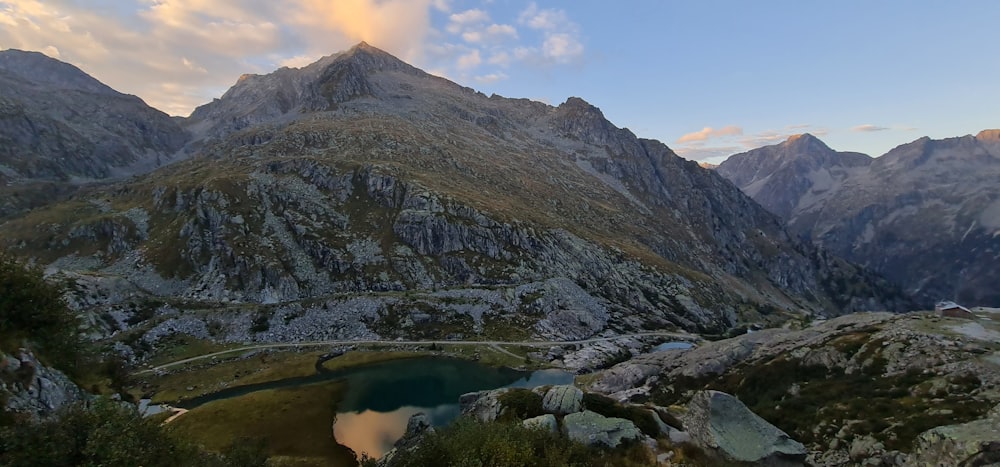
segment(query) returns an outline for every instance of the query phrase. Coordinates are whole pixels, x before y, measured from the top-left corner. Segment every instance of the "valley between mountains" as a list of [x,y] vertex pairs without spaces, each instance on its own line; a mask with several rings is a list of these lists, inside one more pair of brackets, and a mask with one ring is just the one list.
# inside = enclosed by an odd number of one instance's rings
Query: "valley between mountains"
[[[998,462],[996,422],[1000,417],[1000,317],[997,313],[998,197],[1000,142],[996,129],[946,141],[917,140],[878,158],[834,151],[810,134],[735,156],[712,171],[608,121],[597,107],[575,96],[558,105],[481,93],[429,74],[365,43],[305,66],[243,77],[224,94],[183,118],[168,116],[93,79],[78,68],[34,52],[0,51],[0,246],[4,251],[5,292],[36,289],[33,273],[57,290],[72,325],[4,317],[0,376],[5,414],[23,426],[58,419],[67,408],[108,396],[169,411],[172,405],[189,411],[149,429],[193,446],[200,462],[234,462],[240,452],[258,455],[244,465],[418,465],[462,436],[510,435],[497,449],[546,450],[551,465],[950,465]],[[368,438],[390,438],[383,453],[342,444],[347,416],[372,412],[404,417]],[[67,365],[49,356],[42,330],[71,327],[97,363]],[[927,312],[942,298],[968,305],[961,318]],[[423,402],[389,400],[385,387],[410,388]],[[33,314],[35,298],[2,302],[12,313]],[[0,448],[0,462],[29,459],[9,443]],[[517,381],[539,377],[556,381],[535,386]],[[253,449],[241,437],[263,441]]]

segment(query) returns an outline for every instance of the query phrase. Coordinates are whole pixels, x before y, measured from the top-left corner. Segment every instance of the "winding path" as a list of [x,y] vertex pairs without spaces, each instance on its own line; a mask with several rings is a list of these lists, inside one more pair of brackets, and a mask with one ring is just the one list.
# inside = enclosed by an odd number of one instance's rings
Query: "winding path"
[[477,345],[490,346],[496,348],[501,345],[529,347],[544,347],[556,345],[575,345],[609,341],[627,338],[656,336],[673,338],[694,341],[701,341],[700,337],[694,334],[674,332],[652,332],[645,332],[567,341],[509,341],[426,340],[415,341],[411,340],[336,340],[290,343],[257,344],[205,354],[178,360],[149,368],[135,373],[136,375],[154,372],[168,368],[222,355],[261,349],[296,348],[344,345],[427,345],[433,344],[442,345]]

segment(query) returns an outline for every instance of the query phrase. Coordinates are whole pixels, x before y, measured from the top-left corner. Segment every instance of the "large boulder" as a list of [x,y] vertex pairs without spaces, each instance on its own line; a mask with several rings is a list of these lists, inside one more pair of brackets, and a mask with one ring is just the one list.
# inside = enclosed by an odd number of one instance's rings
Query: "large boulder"
[[539,416],[523,420],[522,425],[527,428],[532,429],[541,429],[555,433],[558,431],[558,423],[554,415],[550,414],[544,414]]
[[935,466],[944,465],[967,466],[994,465],[1000,463],[1000,404],[990,412],[986,418],[961,424],[935,427],[919,435],[910,458],[911,466]]
[[558,385],[550,388],[545,394],[542,401],[542,409],[547,413],[558,415],[564,415],[582,411],[583,391],[576,387],[571,385]]
[[483,422],[488,422],[496,420],[503,413],[504,405],[498,398],[510,389],[504,388],[500,389],[474,392],[461,395],[459,401],[462,414],[473,417]]
[[609,447],[616,447],[626,440],[632,440],[641,438],[642,434],[632,421],[624,419],[604,416],[591,411],[584,411],[566,415],[562,421],[568,437],[575,441],[594,446],[602,444]]
[[695,394],[688,406],[688,411],[683,420],[684,425],[691,437],[692,442],[696,444],[709,454],[719,458],[721,462],[776,466],[795,466],[803,464],[807,451],[802,444],[790,438],[787,434],[749,410],[740,400],[726,393],[715,391],[702,391]]

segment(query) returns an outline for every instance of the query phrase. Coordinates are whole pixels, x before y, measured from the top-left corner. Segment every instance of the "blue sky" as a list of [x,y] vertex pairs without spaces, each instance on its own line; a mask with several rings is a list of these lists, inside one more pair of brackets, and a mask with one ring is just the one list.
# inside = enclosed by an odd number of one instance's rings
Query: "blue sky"
[[223,92],[243,73],[266,73],[281,65],[300,66],[364,40],[420,67],[486,93],[543,100],[554,105],[576,95],[600,107],[611,121],[644,137],[662,140],[687,158],[718,162],[725,155],[780,141],[793,133],[812,132],[836,149],[879,154],[924,135],[939,138],[962,135],[1000,126],[1000,60],[994,56],[1000,37],[1000,2],[994,1],[653,1],[615,2],[598,1],[444,0],[173,0],[96,1],[68,0],[0,0],[0,47],[39,50],[76,65],[119,90],[137,95],[164,111],[182,115]]

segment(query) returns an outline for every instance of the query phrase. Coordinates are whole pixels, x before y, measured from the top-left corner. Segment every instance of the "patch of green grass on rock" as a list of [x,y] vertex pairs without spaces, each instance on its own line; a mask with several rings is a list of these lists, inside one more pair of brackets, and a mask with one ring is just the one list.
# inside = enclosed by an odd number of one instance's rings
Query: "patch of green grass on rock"
[[337,405],[346,387],[343,382],[325,382],[302,386],[258,391],[242,396],[210,402],[189,411],[169,424],[169,430],[175,435],[203,445],[206,449],[220,451],[241,438],[264,439],[269,455],[281,457],[298,465],[355,465],[355,456],[351,450],[336,443],[333,437],[333,427]]

